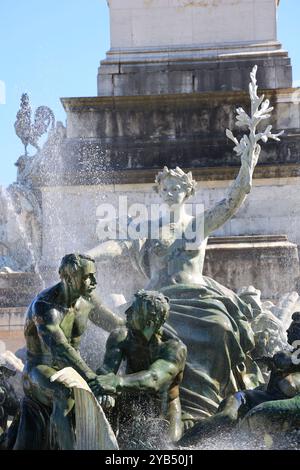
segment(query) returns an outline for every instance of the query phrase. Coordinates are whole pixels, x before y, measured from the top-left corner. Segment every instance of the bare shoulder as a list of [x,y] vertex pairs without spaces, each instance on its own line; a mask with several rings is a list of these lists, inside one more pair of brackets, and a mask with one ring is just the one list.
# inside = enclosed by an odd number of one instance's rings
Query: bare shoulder
[[187,348],[183,342],[179,340],[175,339],[170,339],[162,344],[161,351],[161,358],[169,361],[173,363],[180,364],[184,365],[186,360],[187,354]]
[[31,309],[32,311],[32,319],[36,324],[45,325],[54,325],[59,323],[61,319],[61,313],[54,305],[47,302],[41,299],[37,299],[32,305]]
[[33,301],[30,307],[30,311],[32,319],[35,323],[40,324],[55,324],[60,322],[62,314],[62,307],[60,308],[55,301],[57,294],[58,284],[41,292]]

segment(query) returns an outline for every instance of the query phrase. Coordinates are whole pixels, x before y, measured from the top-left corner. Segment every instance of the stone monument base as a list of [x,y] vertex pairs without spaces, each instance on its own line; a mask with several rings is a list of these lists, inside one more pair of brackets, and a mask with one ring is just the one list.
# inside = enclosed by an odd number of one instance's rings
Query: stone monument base
[[261,43],[254,46],[246,43],[235,48],[232,44],[221,44],[205,48],[189,47],[149,48],[142,51],[132,49],[125,51],[112,50],[108,52],[106,60],[102,61],[98,74],[98,96],[120,96],[178,94],[201,92],[230,91],[242,91],[248,88],[249,72],[254,64],[258,64],[258,81],[261,88],[272,89],[289,88],[292,83],[292,69],[290,59],[279,43]]
[[4,308],[0,307],[0,327],[1,339],[3,339],[3,333],[4,331],[8,332],[19,331],[23,330],[24,326],[24,320],[27,307],[25,306],[23,307],[16,307]]
[[23,329],[24,321],[24,316],[28,306],[35,296],[42,288],[41,280],[37,274],[26,272],[14,272],[12,273],[0,273],[0,331],[11,331]]
[[207,248],[204,269],[205,274],[234,291],[238,291],[243,286],[247,286],[252,285],[261,290],[264,298],[270,300],[275,300],[285,293],[298,290],[300,278],[299,261],[298,250],[297,245],[289,242],[286,235],[268,236],[250,236],[214,237],[210,238]]
[[288,54],[277,39],[277,6],[280,0],[143,0],[109,0],[111,47],[105,59],[101,63],[98,75],[98,96],[156,95],[161,94],[244,90],[248,88],[249,72],[256,63],[259,70],[258,78],[261,88],[271,89],[292,87],[292,71]]

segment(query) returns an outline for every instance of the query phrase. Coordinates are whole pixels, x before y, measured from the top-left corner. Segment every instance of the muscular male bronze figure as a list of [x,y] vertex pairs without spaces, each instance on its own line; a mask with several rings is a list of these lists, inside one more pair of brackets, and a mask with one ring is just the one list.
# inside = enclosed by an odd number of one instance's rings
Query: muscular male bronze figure
[[96,373],[90,369],[80,355],[79,349],[81,336],[86,329],[89,318],[100,326],[107,326],[113,314],[104,309],[96,311],[92,298],[92,293],[96,286],[95,269],[94,260],[89,256],[77,254],[69,254],[62,259],[59,271],[61,282],[54,286],[41,292],[32,302],[27,312],[24,330],[27,348],[27,358],[24,371],[23,381],[25,396],[25,409],[27,399],[27,412],[23,409],[17,438],[14,448],[19,449],[38,448],[42,445],[36,429],[32,427],[35,420],[28,419],[28,406],[33,413],[36,405],[40,407],[41,412],[47,410],[50,417],[50,430],[58,449],[74,449],[74,435],[72,423],[72,413],[73,401],[70,390],[60,383],[49,381],[57,371],[66,367],[72,367],[100,394],[101,388]]
[[[122,442],[122,427],[127,426],[127,435],[129,421],[132,430],[136,425],[138,421],[144,420],[143,428],[148,427],[147,420],[151,415],[154,421],[160,418],[166,421],[170,439],[175,442],[181,437],[182,432],[181,409],[179,394],[179,386],[182,380],[187,351],[185,346],[179,339],[162,339],[162,327],[168,316],[170,308],[169,301],[162,293],[142,290],[138,292],[132,305],[127,311],[127,325],[113,331],[107,341],[106,352],[103,365],[97,372],[108,375],[99,377],[98,381],[107,394],[115,393],[121,396],[119,405],[120,423],[120,437]],[[122,360],[126,361],[126,375],[117,375]]]
[[199,444],[203,439],[215,436],[221,431],[234,429],[238,421],[243,420],[242,425],[244,429],[253,429],[256,433],[269,429],[282,432],[299,428],[300,418],[299,414],[300,396],[300,366],[299,355],[300,333],[300,312],[294,312],[291,323],[287,331],[288,343],[295,348],[291,351],[278,351],[273,357],[261,358],[268,366],[271,372],[269,381],[265,389],[259,388],[252,390],[241,391],[228,396],[220,405],[218,412],[213,416],[197,424],[186,432],[180,441],[180,445],[187,446]]

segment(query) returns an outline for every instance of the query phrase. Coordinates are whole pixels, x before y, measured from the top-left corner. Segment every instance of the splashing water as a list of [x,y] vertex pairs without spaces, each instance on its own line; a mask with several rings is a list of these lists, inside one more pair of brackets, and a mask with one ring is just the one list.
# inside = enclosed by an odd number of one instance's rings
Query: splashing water
[[231,431],[219,429],[218,433],[213,436],[203,438],[199,444],[188,447],[180,447],[181,449],[200,450],[300,450],[300,431],[296,430],[288,432],[278,433],[271,435],[266,432],[265,434],[255,434],[239,429],[238,424],[235,429]]
[[18,249],[19,247],[21,257],[27,259],[24,263],[24,271],[33,271],[37,276],[42,286],[44,287],[44,281],[41,275],[39,268],[38,262],[32,243],[27,234],[26,229],[22,220],[15,208],[13,200],[7,189],[1,187],[1,196],[5,203],[7,210],[7,224],[15,224],[16,231],[19,238],[20,238],[21,246],[18,243]]

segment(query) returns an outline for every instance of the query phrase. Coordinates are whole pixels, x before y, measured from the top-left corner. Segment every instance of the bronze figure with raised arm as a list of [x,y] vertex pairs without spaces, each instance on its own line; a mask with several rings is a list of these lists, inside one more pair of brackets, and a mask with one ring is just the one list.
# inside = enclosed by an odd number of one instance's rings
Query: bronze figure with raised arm
[[[169,208],[169,218],[165,221],[161,218],[158,225],[156,220],[145,221],[150,226],[159,225],[160,229],[159,235],[155,239],[149,235],[147,239],[108,240],[89,252],[97,259],[110,255],[114,257],[128,254],[137,266],[149,279],[146,289],[157,290],[169,297],[171,307],[168,334],[179,337],[188,349],[187,363],[181,390],[181,396],[186,426],[192,425],[195,420],[202,419],[215,413],[219,404],[226,395],[239,389],[255,387],[263,380],[258,367],[251,359],[249,352],[254,348],[254,338],[249,322],[252,317],[251,309],[231,291],[210,278],[203,276],[203,267],[208,236],[231,218],[242,205],[252,186],[253,173],[259,157],[261,149],[259,142],[266,142],[270,139],[279,140],[280,134],[271,134],[272,126],[268,126],[263,132],[258,131],[258,126],[268,118],[272,110],[269,101],[257,96],[256,66],[253,68],[249,89],[251,102],[251,112],[249,116],[242,108],[237,108],[237,125],[250,131],[239,140],[227,129],[227,137],[235,143],[234,150],[241,159],[241,166],[237,177],[229,189],[227,196],[214,207],[194,216],[190,215],[186,210],[186,202],[195,192],[197,186],[190,172],[186,173],[179,168],[173,169],[164,168],[156,177],[157,190],[162,200]],[[195,240],[190,237],[191,233],[195,233]],[[196,233],[192,229],[196,225]]]

